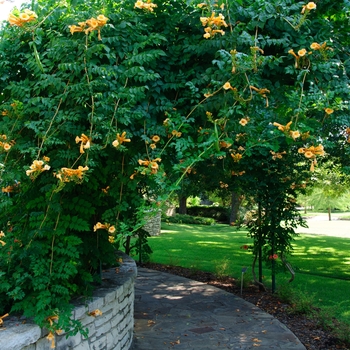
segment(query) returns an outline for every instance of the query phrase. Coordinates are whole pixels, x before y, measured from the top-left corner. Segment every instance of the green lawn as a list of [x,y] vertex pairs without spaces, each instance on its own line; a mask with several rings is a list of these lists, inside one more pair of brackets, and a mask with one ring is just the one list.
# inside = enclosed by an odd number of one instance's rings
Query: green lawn
[[[149,243],[153,251],[151,262],[181,266],[216,273],[224,273],[239,278],[243,267],[250,266],[252,262],[252,253],[239,248],[243,245],[252,243],[245,230],[238,230],[227,225],[204,226],[198,225],[172,224],[162,224],[162,235],[149,238]],[[350,239],[344,238],[302,234],[294,242],[294,254],[289,260],[296,272],[296,278],[292,285],[304,291],[315,295],[315,306],[333,306],[339,319],[350,322]],[[284,284],[289,276],[282,273],[277,275],[277,284]],[[269,288],[270,272],[267,268],[263,271],[266,276],[265,283]]]
[[247,231],[238,231],[234,228],[227,225],[204,226],[200,225],[170,224],[172,225],[162,225],[162,232],[161,236],[151,237],[149,241],[153,251],[151,260],[158,263],[182,266],[212,272],[216,272],[217,266],[229,259],[229,271],[230,275],[236,276],[240,275],[242,267],[249,266],[252,260],[252,254],[239,248],[243,245],[251,243],[251,239],[247,237]]
[[303,234],[297,237],[293,245],[294,250],[293,255],[290,259],[291,262],[300,273],[316,275],[333,278],[346,279],[350,281],[350,239],[326,236],[322,235],[309,235]]

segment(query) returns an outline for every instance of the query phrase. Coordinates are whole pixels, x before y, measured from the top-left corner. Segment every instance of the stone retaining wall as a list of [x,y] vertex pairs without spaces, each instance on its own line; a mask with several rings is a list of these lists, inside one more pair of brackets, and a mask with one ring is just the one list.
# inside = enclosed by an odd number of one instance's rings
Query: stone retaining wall
[[161,229],[161,210],[160,210],[156,212],[153,211],[145,213],[147,222],[146,223],[143,228],[145,230],[152,236],[155,236],[160,235]]
[[[137,273],[136,265],[133,259],[124,254],[122,254],[123,262],[116,272],[115,268],[103,272],[103,277],[102,285],[94,291],[92,298],[86,301],[82,299],[74,301],[74,319],[79,320],[85,328],[89,329],[89,337],[86,339],[79,333],[67,339],[64,334],[56,337],[56,350],[95,350],[99,349],[108,350],[128,350],[131,346],[133,336],[134,318],[134,285]],[[47,350],[51,349],[51,342],[46,339],[48,332],[27,321],[25,323],[23,318],[8,317],[4,319],[4,326],[0,331],[0,350]],[[97,309],[101,311],[102,315],[97,317],[89,316],[88,313]]]

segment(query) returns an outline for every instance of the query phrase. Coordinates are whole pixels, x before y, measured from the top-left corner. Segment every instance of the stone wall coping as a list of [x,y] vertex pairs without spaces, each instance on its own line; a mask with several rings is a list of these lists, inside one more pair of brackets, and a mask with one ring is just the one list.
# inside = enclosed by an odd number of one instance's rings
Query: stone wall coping
[[[102,272],[102,283],[93,292],[92,297],[82,297],[71,300],[74,306],[73,315],[74,319],[82,321],[83,325],[89,323],[88,318],[92,322],[96,321],[101,324],[102,319],[98,321],[98,317],[87,316],[87,313],[99,308],[108,315],[108,304],[118,299],[120,295],[124,293],[124,288],[130,288],[130,284],[133,285],[137,276],[137,268],[134,260],[122,252],[117,252],[123,261],[119,267],[111,268]],[[10,316],[5,318],[3,326],[0,330],[0,350],[7,350],[37,349],[32,345],[48,334],[47,330],[42,329],[31,320],[21,316],[22,317]],[[56,337],[59,344],[59,338],[65,338],[64,334]],[[48,344],[48,349],[50,346],[50,342],[45,339]]]

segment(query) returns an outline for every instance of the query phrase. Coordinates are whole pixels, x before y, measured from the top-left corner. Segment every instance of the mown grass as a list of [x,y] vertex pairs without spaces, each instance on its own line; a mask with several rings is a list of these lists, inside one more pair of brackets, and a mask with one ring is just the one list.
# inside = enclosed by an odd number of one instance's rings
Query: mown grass
[[[224,274],[239,278],[243,267],[249,267],[252,262],[252,253],[239,248],[243,245],[252,243],[245,230],[238,230],[227,225],[204,226],[200,225],[162,224],[162,235],[149,238],[149,243],[153,251],[151,261],[158,263],[181,266],[194,269]],[[294,254],[289,260],[296,272],[296,279],[292,284],[293,288],[298,288],[306,294],[313,295],[315,306],[324,307],[332,307],[337,318],[350,324],[350,238],[343,238],[302,234],[293,242]],[[277,275],[277,285],[284,285],[290,276],[281,273]],[[270,269],[264,268],[265,282],[269,288],[270,280]]]

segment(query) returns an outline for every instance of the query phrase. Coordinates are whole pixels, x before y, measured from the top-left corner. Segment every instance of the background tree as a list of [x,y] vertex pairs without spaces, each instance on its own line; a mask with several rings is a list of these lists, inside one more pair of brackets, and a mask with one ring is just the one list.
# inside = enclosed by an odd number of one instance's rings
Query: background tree
[[349,176],[342,172],[340,165],[335,165],[333,162],[329,161],[316,169],[311,180],[314,182],[312,193],[309,196],[309,201],[316,210],[321,209],[326,209],[328,212],[328,218],[331,222],[331,210],[336,208],[342,210],[347,210],[349,207],[349,202],[350,198],[349,193]]

